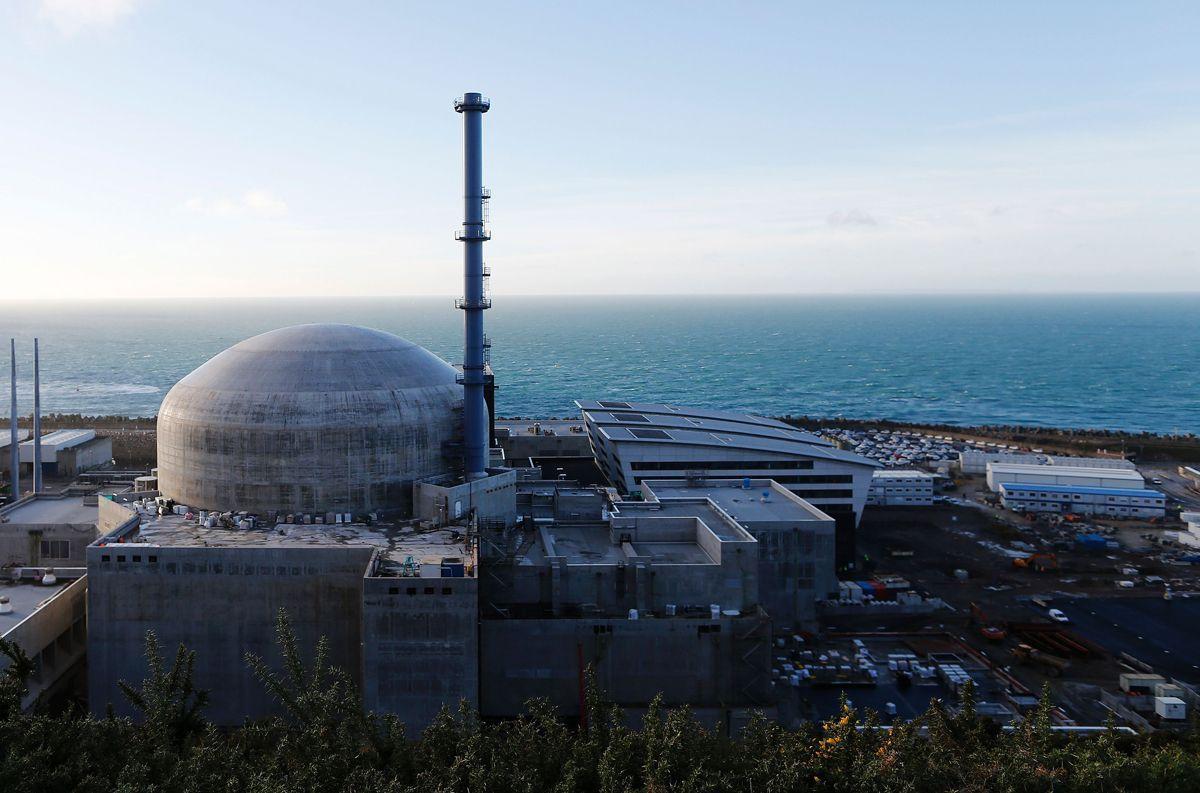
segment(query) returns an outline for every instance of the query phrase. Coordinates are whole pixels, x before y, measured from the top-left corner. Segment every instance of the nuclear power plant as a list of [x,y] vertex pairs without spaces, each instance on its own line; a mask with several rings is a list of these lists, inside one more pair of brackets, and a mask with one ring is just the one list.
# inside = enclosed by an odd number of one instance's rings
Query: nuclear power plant
[[[605,481],[577,479],[533,462],[540,449],[560,453],[560,439],[539,431],[522,443],[523,458],[495,438],[494,381],[483,317],[491,303],[483,254],[489,193],[483,186],[483,118],[492,104],[477,92],[453,102],[464,123],[464,214],[455,238],[463,244],[463,359],[457,366],[391,333],[351,325],[305,324],[276,329],[234,344],[180,380],[163,399],[157,425],[157,469],[131,491],[98,498],[96,540],[72,555],[86,590],[87,695],[92,712],[133,714],[117,683],[145,677],[143,646],[148,630],[167,648],[182,644],[196,651],[195,683],[212,694],[207,714],[218,725],[236,725],[278,710],[244,662],[248,653],[278,664],[275,622],[285,612],[303,648],[327,639],[332,662],[350,673],[370,710],[396,715],[415,731],[464,699],[490,719],[517,716],[531,697],[547,697],[568,717],[579,715],[588,670],[609,698],[635,714],[660,693],[667,705],[688,705],[709,722],[732,730],[754,709],[770,709],[773,633],[799,631],[816,624],[818,602],[839,594],[835,566],[861,514],[874,463],[774,420],[723,411],[700,411],[634,401],[579,400],[587,465]],[[34,488],[40,488],[41,461],[33,463]],[[34,514],[26,499],[12,515]],[[79,624],[69,625],[77,642],[84,641]]]

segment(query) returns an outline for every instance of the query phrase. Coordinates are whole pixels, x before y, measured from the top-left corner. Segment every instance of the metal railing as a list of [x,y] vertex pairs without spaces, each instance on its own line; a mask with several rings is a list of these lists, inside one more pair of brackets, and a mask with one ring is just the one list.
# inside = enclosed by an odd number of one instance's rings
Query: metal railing
[[459,241],[474,241],[479,240],[483,241],[490,240],[492,236],[490,229],[486,227],[480,228],[456,228],[454,231],[454,238]]

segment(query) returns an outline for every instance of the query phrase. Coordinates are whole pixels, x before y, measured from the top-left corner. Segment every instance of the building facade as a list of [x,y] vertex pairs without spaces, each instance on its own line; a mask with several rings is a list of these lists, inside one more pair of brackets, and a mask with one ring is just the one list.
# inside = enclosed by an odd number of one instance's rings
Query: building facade
[[1000,491],[1002,504],[1013,511],[1064,513],[1138,519],[1162,518],[1165,514],[1166,498],[1162,493],[1153,490],[1028,484],[1003,484]]
[[876,470],[873,475],[867,501],[868,505],[887,506],[932,506],[935,493],[935,475],[926,472],[913,470]]
[[880,465],[860,455],[837,448],[832,442],[773,419],[731,412],[611,400],[577,400],[597,463],[614,487],[623,493],[636,493],[641,482],[654,479],[737,478],[772,479],[833,518],[837,526],[837,562],[841,567],[853,565],[855,557],[855,531],[866,503],[872,472]]

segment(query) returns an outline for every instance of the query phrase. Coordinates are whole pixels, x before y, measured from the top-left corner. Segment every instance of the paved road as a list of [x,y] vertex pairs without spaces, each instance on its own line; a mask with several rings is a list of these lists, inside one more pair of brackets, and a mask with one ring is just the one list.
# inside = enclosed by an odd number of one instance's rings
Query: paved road
[[1054,604],[1071,618],[1071,629],[1099,644],[1116,655],[1124,651],[1155,667],[1157,672],[1173,676],[1191,683],[1200,684],[1200,633],[1195,627],[1200,616],[1200,599],[1122,598],[1090,598],[1058,601]]

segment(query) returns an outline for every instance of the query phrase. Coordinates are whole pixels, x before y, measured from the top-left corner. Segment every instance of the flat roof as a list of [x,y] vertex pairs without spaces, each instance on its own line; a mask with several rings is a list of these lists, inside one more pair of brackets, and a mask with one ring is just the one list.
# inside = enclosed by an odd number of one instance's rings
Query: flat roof
[[15,584],[7,581],[0,583],[0,596],[8,597],[13,610],[9,613],[0,615],[0,636],[4,636],[18,624],[35,612],[41,606],[57,595],[72,581],[68,581],[52,586],[45,586],[29,582]]
[[410,555],[418,562],[428,556],[466,556],[462,533],[451,528],[424,530],[413,524],[280,524],[249,529],[208,528],[178,515],[159,516],[143,514],[143,520],[136,534],[128,536],[120,547],[138,546],[235,548],[368,547],[378,549],[386,562],[401,563]]
[[691,518],[699,520],[706,526],[723,542],[744,541],[752,538],[736,525],[732,525],[730,521],[734,519],[711,501],[691,493],[688,497],[656,501],[641,501],[615,502],[613,506],[618,516],[638,518]]
[[645,413],[633,411],[585,410],[583,415],[597,425],[614,426],[673,428],[685,430],[698,429],[716,433],[775,439],[780,438],[825,447],[833,447],[832,443],[824,438],[788,426],[764,425],[735,420],[727,415],[716,417],[674,414]]
[[[606,523],[596,522],[588,524],[554,524],[544,528],[545,534],[551,542],[555,556],[567,558],[567,564],[582,565],[614,565],[630,560],[620,544],[613,543],[610,536],[610,526]],[[635,541],[630,544],[638,557],[649,557],[653,562],[698,565],[715,565],[716,561],[695,541],[674,542]],[[521,564],[542,563],[547,557],[548,548],[539,540],[522,554]]]
[[931,480],[936,478],[932,473],[914,470],[904,470],[888,469],[886,470],[877,470],[873,472],[873,478],[880,479],[914,479]]
[[[743,488],[741,480],[699,480],[694,486],[683,480],[644,480],[643,484],[664,506],[676,500],[704,498],[709,500],[736,521],[745,522],[832,521],[831,517],[799,496],[769,480],[752,480],[750,489]],[[771,495],[766,501],[762,499],[763,490],[768,490]],[[654,503],[650,502],[618,502],[618,508],[626,503]]]
[[1085,486],[1044,485],[1033,483],[1001,483],[1001,490],[1005,492],[1018,489],[1057,493],[1072,493],[1137,497],[1154,497],[1165,498],[1164,494],[1156,490],[1148,489],[1109,488]]
[[1119,478],[1134,481],[1143,481],[1142,477],[1137,471],[1124,468],[1092,468],[1081,466],[1043,465],[1034,465],[1011,463],[998,463],[990,462],[987,467],[993,472],[1022,473],[1034,473],[1042,475]]
[[0,515],[6,523],[23,524],[95,524],[98,520],[98,505],[84,505],[81,496],[53,497],[42,495],[24,503],[11,505],[0,510]]

